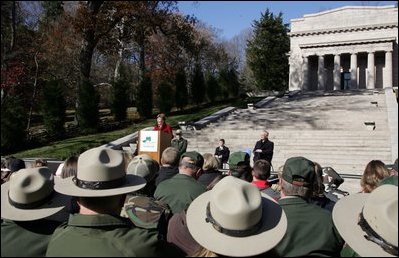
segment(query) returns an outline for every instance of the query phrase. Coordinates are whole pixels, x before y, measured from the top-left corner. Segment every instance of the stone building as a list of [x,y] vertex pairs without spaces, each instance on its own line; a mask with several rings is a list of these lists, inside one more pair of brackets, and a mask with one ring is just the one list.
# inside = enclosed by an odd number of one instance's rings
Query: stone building
[[398,8],[393,6],[348,6],[318,13],[305,15],[301,18],[291,20],[291,30],[289,34],[291,46],[289,57],[290,68],[289,73],[289,90],[323,90],[366,89],[378,89],[398,86]]

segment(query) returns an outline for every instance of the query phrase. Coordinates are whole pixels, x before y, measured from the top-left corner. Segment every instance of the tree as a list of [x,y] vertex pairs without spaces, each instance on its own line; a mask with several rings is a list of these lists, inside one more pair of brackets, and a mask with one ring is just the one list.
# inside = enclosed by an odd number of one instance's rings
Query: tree
[[246,55],[248,64],[254,74],[258,88],[265,90],[285,90],[288,86],[288,77],[289,69],[287,53],[288,53],[290,48],[289,43],[289,38],[287,34],[288,30],[287,24],[283,24],[282,13],[275,17],[267,8],[266,13],[262,13],[261,17],[259,21],[254,21],[254,37],[249,41]]
[[48,134],[52,139],[56,139],[64,136],[65,131],[64,127],[66,114],[66,105],[64,95],[64,91],[65,85],[62,81],[58,80],[53,80],[46,83],[43,89],[43,96],[41,109],[42,111],[43,121]]
[[93,85],[90,81],[83,81],[83,84],[79,88],[79,97],[81,105],[79,105],[77,110],[77,114],[79,125],[84,133],[91,133],[96,131],[98,123],[99,117],[99,112],[98,108],[99,100],[99,96],[95,89]]
[[26,124],[26,113],[21,102],[20,98],[13,96],[8,96],[8,98],[3,100],[1,104],[1,150],[2,154],[17,150],[22,147],[25,142],[26,136],[26,130],[25,132]]
[[193,101],[197,104],[201,104],[204,100],[206,91],[206,87],[202,70],[201,64],[198,61],[195,66],[193,76],[192,74],[191,90]]
[[160,110],[161,113],[169,114],[171,110],[174,105],[174,102],[171,96],[175,95],[173,93],[172,85],[167,81],[163,81],[159,86],[158,93],[158,106]]
[[175,78],[175,85],[176,89],[175,96],[175,101],[176,107],[180,109],[181,111],[188,103],[188,99],[187,82],[186,75],[184,69],[180,69]]
[[208,98],[212,103],[216,100],[220,93],[220,86],[214,75],[210,73],[207,77],[207,85],[206,90],[207,88],[207,94]]
[[128,92],[130,81],[128,74],[127,68],[125,65],[121,65],[119,70],[119,74],[118,78],[114,84],[112,88],[111,111],[116,121],[122,121],[126,119],[127,115],[126,110],[128,106]]
[[152,104],[153,106],[152,99],[152,85],[151,78],[148,76],[144,76],[144,77],[139,86],[139,87],[136,100],[137,106],[137,110],[141,117],[150,118],[152,117]]

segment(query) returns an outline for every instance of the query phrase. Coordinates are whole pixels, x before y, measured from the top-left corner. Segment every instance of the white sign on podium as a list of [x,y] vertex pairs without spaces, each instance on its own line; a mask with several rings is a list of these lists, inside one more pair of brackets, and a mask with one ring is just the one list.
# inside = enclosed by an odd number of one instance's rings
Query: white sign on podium
[[142,130],[140,133],[141,137],[139,145],[140,145],[140,151],[145,152],[157,152],[158,144],[158,131],[146,131]]

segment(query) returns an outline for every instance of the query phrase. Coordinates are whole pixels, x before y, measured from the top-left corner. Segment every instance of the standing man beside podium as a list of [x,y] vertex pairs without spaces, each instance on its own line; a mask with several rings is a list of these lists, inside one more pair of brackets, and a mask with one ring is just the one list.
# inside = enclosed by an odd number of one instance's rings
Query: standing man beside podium
[[173,134],[172,127],[168,124],[166,122],[166,118],[165,114],[161,113],[157,115],[157,123],[154,127],[153,130],[156,131],[161,131],[170,134],[172,137],[173,139]]

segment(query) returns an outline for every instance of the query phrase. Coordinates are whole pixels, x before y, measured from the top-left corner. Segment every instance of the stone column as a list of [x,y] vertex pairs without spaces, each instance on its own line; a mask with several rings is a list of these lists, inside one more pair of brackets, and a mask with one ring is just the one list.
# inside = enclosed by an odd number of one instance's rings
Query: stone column
[[368,54],[367,71],[367,86],[366,84],[367,89],[375,89],[375,67],[374,56],[374,52],[369,52]]
[[302,86],[302,90],[309,90],[309,69],[308,56],[303,56],[302,72],[303,74]]
[[393,78],[392,69],[392,51],[386,51],[385,56],[385,76],[383,79],[383,87],[385,88],[389,88],[393,86],[392,83],[392,76]]
[[325,56],[322,55],[318,56],[318,90],[325,90],[325,74],[324,61],[324,57]]
[[351,78],[351,89],[356,89],[358,88],[357,79],[357,53],[352,53],[351,56],[350,60]]
[[334,66],[333,77],[334,85],[333,89],[336,90],[340,90],[341,88],[341,72],[340,67],[341,69],[340,62],[340,54],[335,54],[334,57]]

